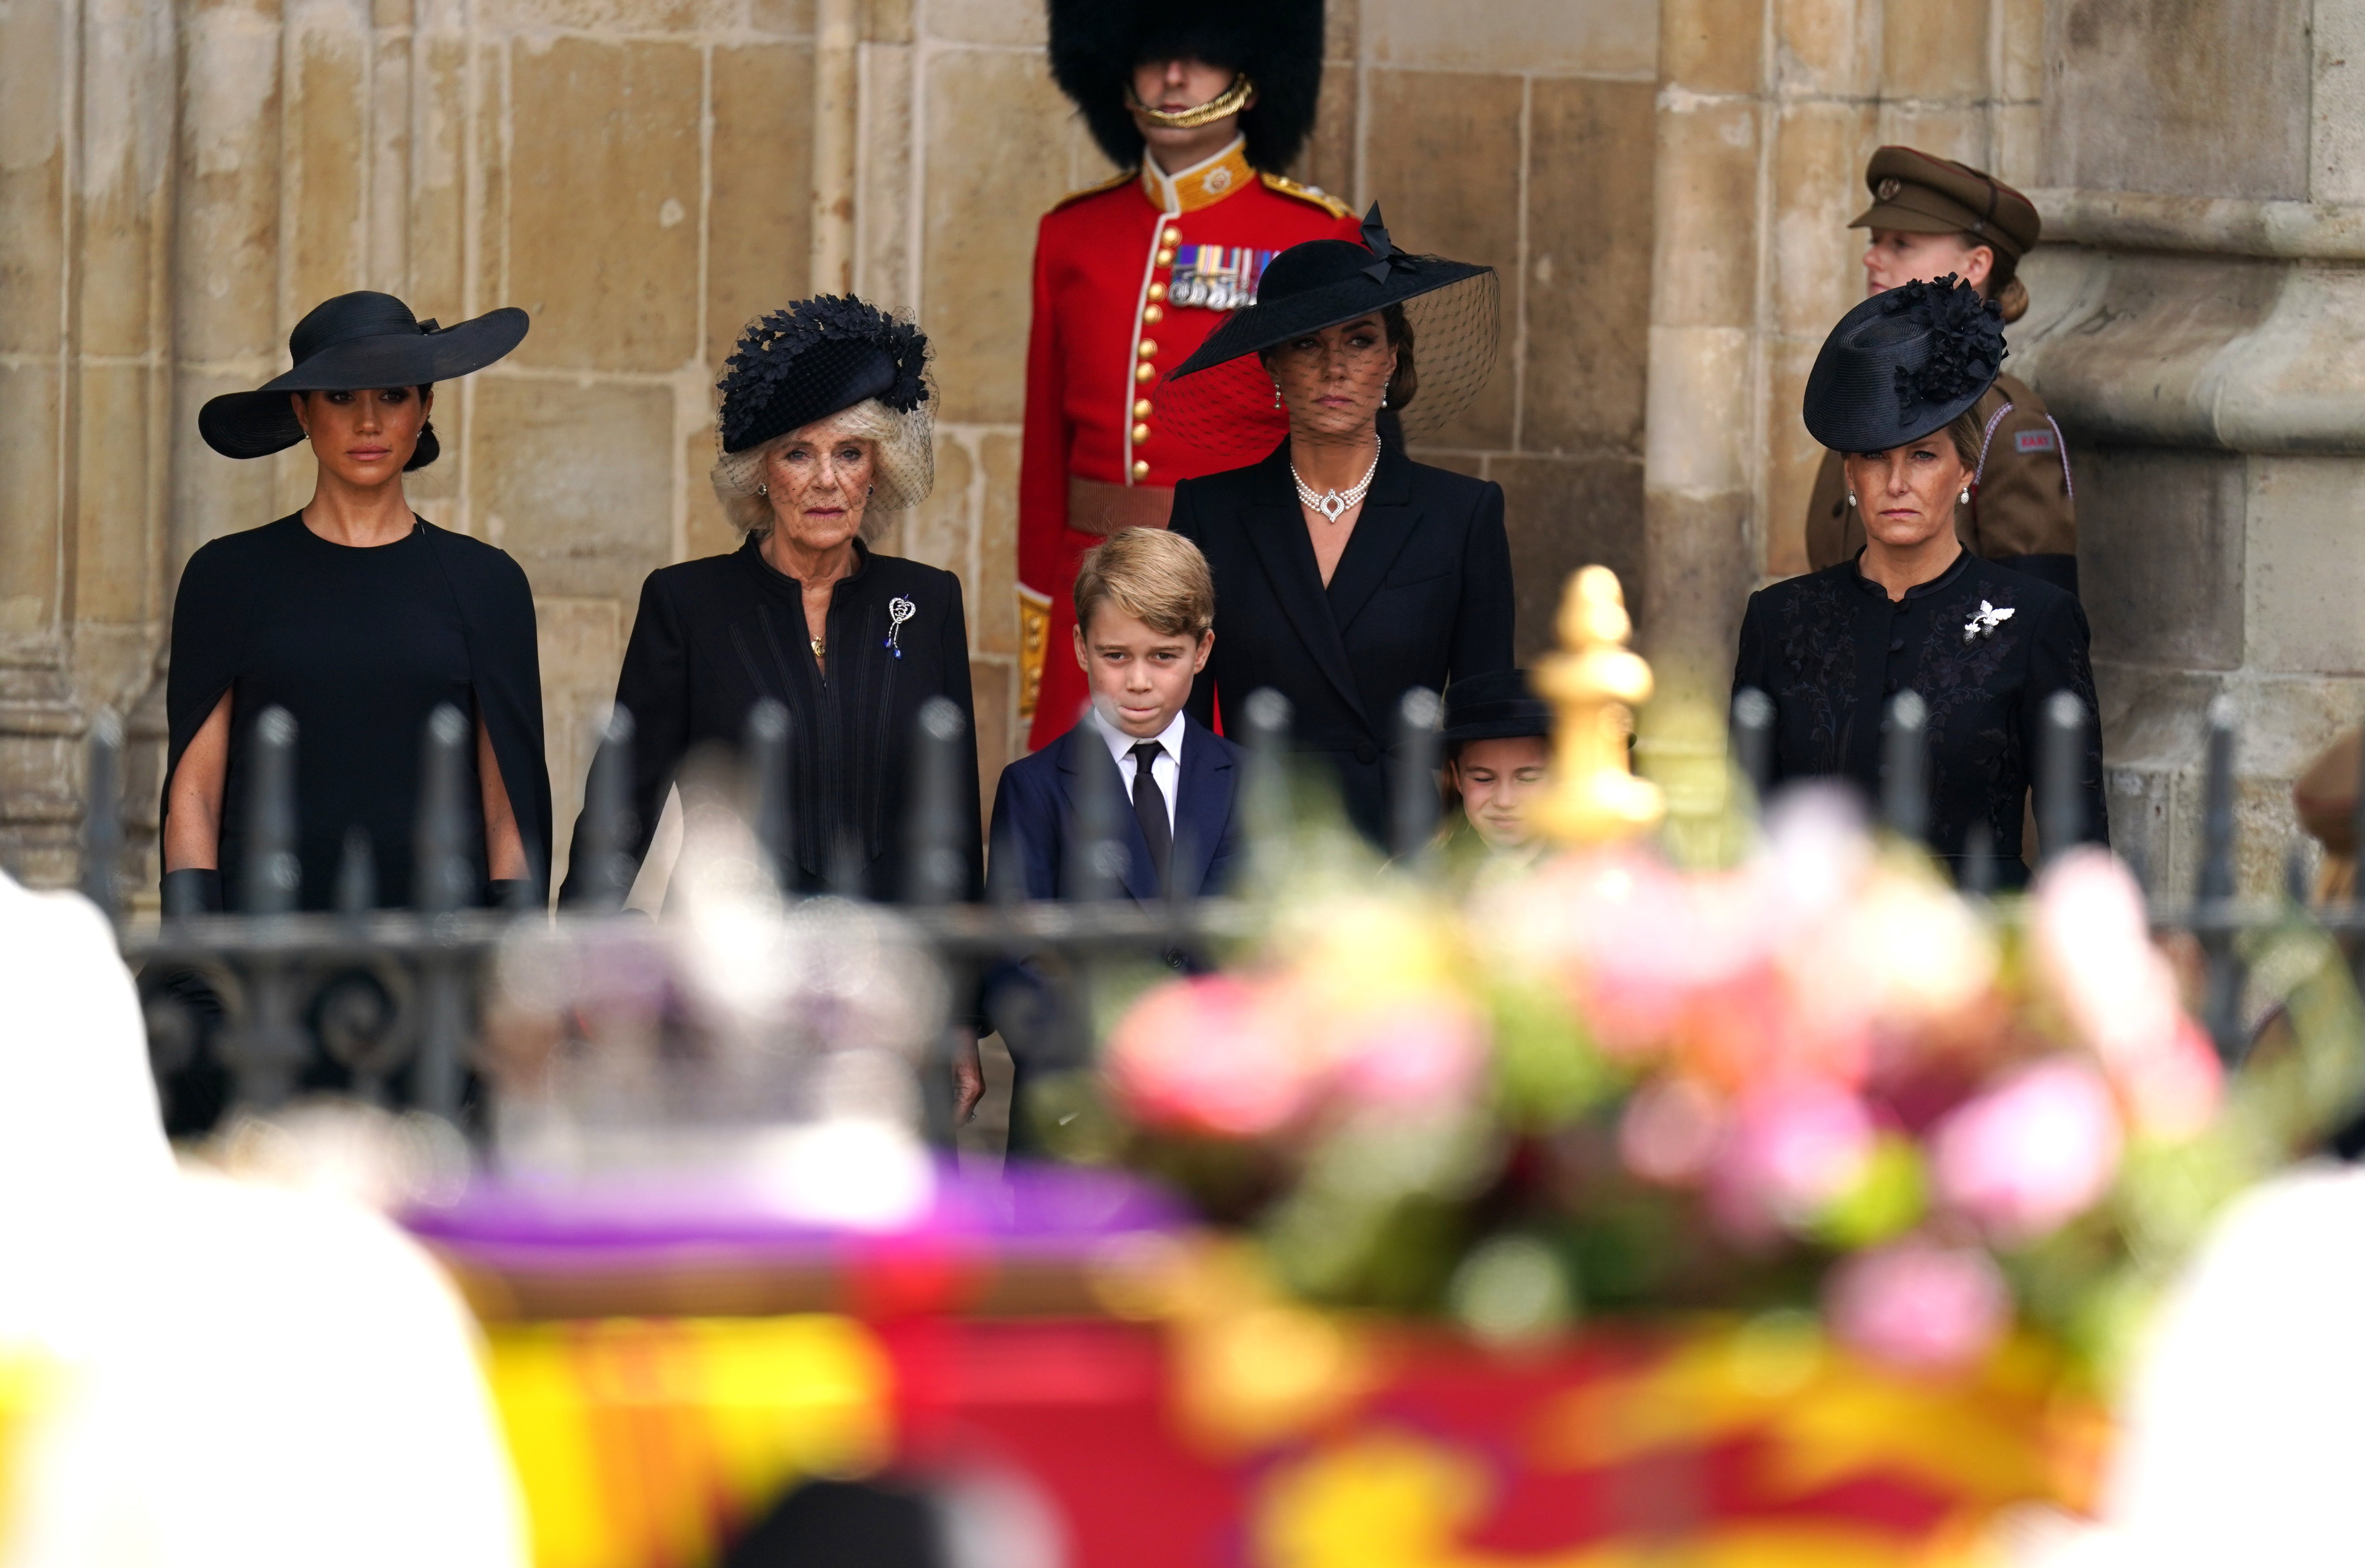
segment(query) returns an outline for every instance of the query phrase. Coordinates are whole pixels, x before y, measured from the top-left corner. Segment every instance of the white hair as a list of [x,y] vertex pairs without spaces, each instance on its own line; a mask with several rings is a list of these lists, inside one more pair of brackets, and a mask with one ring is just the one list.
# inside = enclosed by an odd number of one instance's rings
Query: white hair
[[712,469],[711,481],[731,523],[742,532],[768,532],[777,517],[768,496],[762,492],[772,454],[797,441],[851,438],[866,443],[873,457],[873,488],[865,505],[861,532],[868,539],[883,524],[883,514],[912,507],[927,495],[933,484],[932,398],[906,415],[872,398],[815,422],[773,438],[744,452],[721,454]]

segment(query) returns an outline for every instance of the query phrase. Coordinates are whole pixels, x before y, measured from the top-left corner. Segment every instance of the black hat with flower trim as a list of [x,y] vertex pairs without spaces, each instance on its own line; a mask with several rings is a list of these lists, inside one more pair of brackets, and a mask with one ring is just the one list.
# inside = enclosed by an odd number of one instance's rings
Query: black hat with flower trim
[[1822,446],[1845,454],[1886,451],[1940,431],[1976,404],[1998,376],[2006,351],[2001,310],[1970,286],[1949,274],[1931,282],[1912,281],[1869,297],[1850,310],[1827,336],[1806,384],[1802,413],[1808,430]]
[[721,382],[720,439],[723,452],[735,454],[874,398],[901,415],[915,411],[930,396],[925,378],[927,342],[917,328],[855,297],[822,296],[791,304],[753,321],[742,334]]
[[719,384],[717,484],[741,495],[762,494],[766,443],[874,400],[889,412],[892,431],[879,441],[869,510],[899,510],[924,499],[933,487],[932,391],[926,371],[930,345],[916,326],[853,297],[822,296],[794,302],[752,321],[743,332]]

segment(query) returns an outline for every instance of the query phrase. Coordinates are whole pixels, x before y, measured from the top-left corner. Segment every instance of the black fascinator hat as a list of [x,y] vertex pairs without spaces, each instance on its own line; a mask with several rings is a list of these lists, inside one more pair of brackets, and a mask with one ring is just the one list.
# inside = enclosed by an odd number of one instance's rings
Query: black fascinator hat
[[[297,391],[351,391],[425,386],[472,373],[502,358],[521,342],[530,326],[526,311],[506,307],[444,329],[432,319],[420,321],[402,300],[381,292],[359,291],[332,297],[308,312],[289,335],[292,369],[253,391],[220,395],[206,402],[199,414],[200,433],[211,448],[230,458],[248,459],[269,455],[305,440],[288,395]],[[436,454],[432,429],[424,431],[408,468],[424,466]]]
[[1362,242],[1328,239],[1302,242],[1277,254],[1261,274],[1255,302],[1231,315],[1164,379],[1155,397],[1156,417],[1205,452],[1246,461],[1265,455],[1286,432],[1286,416],[1277,409],[1275,384],[1257,355],[1307,334],[1377,313],[1386,320],[1400,355],[1389,398],[1407,441],[1435,435],[1467,407],[1492,373],[1498,335],[1498,285],[1493,267],[1396,248],[1374,202],[1363,220]]
[[1280,172],[1295,160],[1316,121],[1325,46],[1323,0],[1048,0],[1050,68],[1056,83],[1080,108],[1097,144],[1120,168],[1138,165],[1145,144],[1129,109],[1132,71],[1140,62],[1190,57],[1247,77],[1255,98],[1239,115],[1247,159],[1259,171]]
[[1818,442],[1835,452],[1882,452],[1941,430],[1973,406],[1995,380],[2006,353],[2001,310],[1970,286],[1949,274],[1932,282],[1912,281],[1869,297],[1850,310],[1826,338],[1807,382],[1803,402],[1804,423]]
[[854,297],[822,296],[791,303],[752,322],[743,332],[718,386],[720,393],[718,482],[741,494],[758,494],[762,449],[768,442],[874,399],[889,410],[892,428],[877,431],[879,470],[869,507],[877,510],[899,510],[925,497],[933,479],[931,393],[926,378],[927,340],[916,327]]

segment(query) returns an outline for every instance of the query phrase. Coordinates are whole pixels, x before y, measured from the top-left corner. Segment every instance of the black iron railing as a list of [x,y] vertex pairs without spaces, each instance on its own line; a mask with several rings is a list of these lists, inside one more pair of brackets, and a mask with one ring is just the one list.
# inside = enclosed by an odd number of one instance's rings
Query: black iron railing
[[[326,1058],[363,1097],[383,1097],[399,1081],[405,1101],[457,1118],[468,1095],[490,965],[521,920],[545,920],[538,896],[499,909],[475,908],[477,816],[465,786],[470,725],[448,707],[428,722],[410,910],[378,910],[367,843],[347,843],[332,913],[297,913],[294,720],[275,708],[258,720],[244,814],[246,847],[238,912],[124,921],[118,885],[122,730],[104,717],[90,732],[84,890],[117,923],[122,954],[140,977],[160,1082],[186,1070],[201,1036],[209,1038],[231,1103],[268,1107],[293,1092],[308,1064]],[[1063,903],[1024,902],[994,878],[981,904],[957,903],[967,876],[959,747],[970,743],[958,708],[940,700],[922,709],[914,739],[904,914],[954,976],[954,1025],[971,1020],[985,980],[1019,964],[1051,999],[1029,1041],[1030,1060],[1052,1067],[1087,1059],[1093,977],[1113,962],[1202,962],[1254,932],[1255,911],[1226,898],[1142,905],[1120,894],[1128,809],[1115,769],[1090,771]],[[2245,934],[2292,919],[2292,903],[2234,898],[2234,711],[2223,701],[2210,711],[2199,882],[2187,899],[2154,893],[2155,927],[2190,932],[2206,956],[2206,1025],[2229,1062],[2247,1050]],[[620,913],[635,876],[629,790],[633,721],[619,710],[605,722],[587,784],[582,906],[555,918],[572,925],[642,918]],[[1438,698],[1416,690],[1399,711],[1391,843],[1396,864],[1418,875],[1437,826]],[[768,701],[750,712],[742,755],[744,814],[761,859],[778,870],[791,842],[788,711]],[[1291,831],[1288,703],[1263,690],[1243,703],[1247,812],[1252,843],[1277,843]],[[2064,693],[2048,704],[2037,762],[2036,816],[2046,845],[2084,836],[2079,772],[2089,713]],[[1926,830],[1925,707],[1911,691],[1890,703],[1880,807],[1886,829],[1918,843]],[[1747,689],[1732,704],[1732,758],[1762,794],[1771,770],[1773,703]],[[1992,846],[1967,846],[1962,880],[1976,894],[1993,886]],[[2317,912],[2336,935],[2365,935],[2365,904]]]

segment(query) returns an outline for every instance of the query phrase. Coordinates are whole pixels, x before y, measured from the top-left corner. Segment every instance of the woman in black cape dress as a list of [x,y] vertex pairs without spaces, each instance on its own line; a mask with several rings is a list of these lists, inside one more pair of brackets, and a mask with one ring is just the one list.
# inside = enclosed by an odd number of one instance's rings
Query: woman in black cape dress
[[[413,518],[408,536],[369,548],[324,538],[299,513],[200,546],[185,567],[175,601],[167,692],[169,745],[164,789],[166,911],[185,912],[246,905],[247,806],[257,722],[275,707],[295,720],[297,908],[330,909],[345,881],[349,843],[363,851],[377,906],[410,904],[426,726],[435,709],[449,703],[471,723],[463,800],[488,801],[485,819],[468,812],[469,901],[533,901],[549,863],[550,814],[532,599],[523,572],[499,549]],[[443,330],[418,321],[398,298],[359,292],[330,300],[305,316],[289,339],[295,368],[257,391],[216,398],[200,413],[201,432],[215,449],[232,458],[258,458],[307,439],[290,394],[319,398],[387,390],[412,395],[498,359],[525,335],[525,313],[504,308]],[[212,866],[173,864],[174,778],[227,693],[230,737]],[[487,832],[511,824],[524,855],[496,885]],[[430,423],[401,468],[423,467],[439,450]],[[486,756],[498,766],[497,789],[477,775]]]

